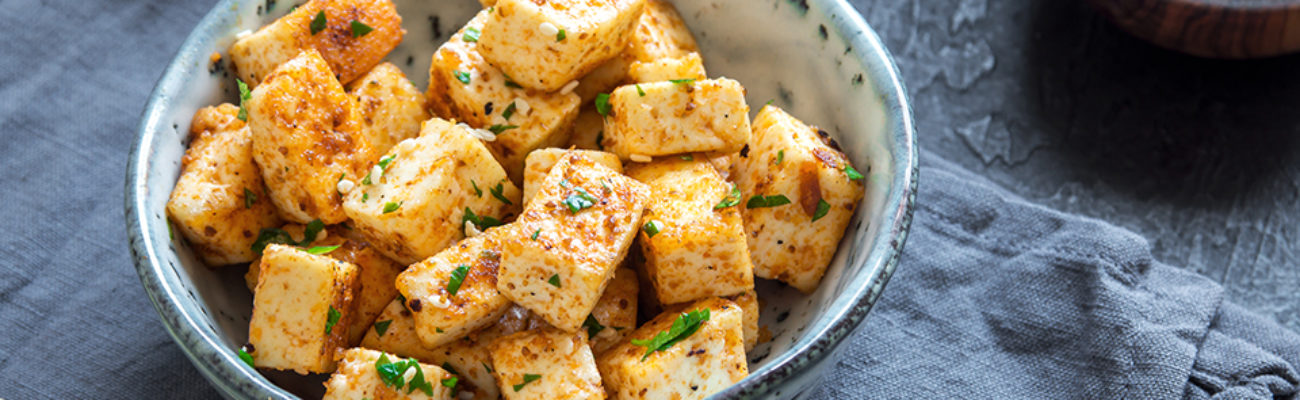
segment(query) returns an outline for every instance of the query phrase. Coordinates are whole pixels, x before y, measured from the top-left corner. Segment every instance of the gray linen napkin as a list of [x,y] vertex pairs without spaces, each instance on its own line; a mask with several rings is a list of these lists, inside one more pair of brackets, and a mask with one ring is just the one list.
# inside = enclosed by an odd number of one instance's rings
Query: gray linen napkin
[[[1296,392],[1300,339],[1292,332],[1221,301],[1221,290],[1209,280],[1151,260],[1144,240],[1112,226],[1032,206],[936,157],[926,156],[914,228],[898,272],[862,328],[845,343],[847,355],[810,398],[1150,398],[1264,398]],[[181,41],[213,2],[209,0],[162,2],[0,0],[0,107],[0,208],[0,377],[0,398],[214,398],[218,397],[168,337],[144,295],[127,254],[121,204],[125,161],[146,95]]]

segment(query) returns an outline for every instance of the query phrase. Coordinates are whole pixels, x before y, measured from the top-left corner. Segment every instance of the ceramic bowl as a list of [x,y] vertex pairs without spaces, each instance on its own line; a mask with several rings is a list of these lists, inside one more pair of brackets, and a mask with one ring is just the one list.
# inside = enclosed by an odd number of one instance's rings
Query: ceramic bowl
[[[795,398],[814,385],[839,356],[838,345],[863,320],[883,290],[896,265],[910,223],[915,193],[918,161],[910,107],[894,63],[874,32],[847,2],[840,0],[682,0],[674,2],[697,38],[710,75],[734,78],[746,86],[749,105],[761,105],[769,101],[832,133],[860,171],[867,171],[867,194],[846,233],[831,266],[816,292],[808,296],[776,283],[760,281],[761,321],[772,337],[749,354],[751,375],[715,398]],[[213,67],[208,60],[212,52],[224,53],[240,31],[254,30],[289,11],[290,1],[222,0],[199,22],[160,79],[145,109],[126,175],[126,220],[132,253],[144,288],[162,319],[165,328],[205,377],[226,397],[248,399],[320,397],[322,377],[256,371],[238,360],[235,350],[246,341],[252,296],[242,282],[242,268],[205,268],[183,241],[170,234],[164,206],[177,178],[191,116],[200,107],[238,99],[235,82],[227,69]],[[401,45],[387,57],[420,86],[426,85],[428,62],[435,48],[480,8],[476,0],[396,1],[407,33]]]

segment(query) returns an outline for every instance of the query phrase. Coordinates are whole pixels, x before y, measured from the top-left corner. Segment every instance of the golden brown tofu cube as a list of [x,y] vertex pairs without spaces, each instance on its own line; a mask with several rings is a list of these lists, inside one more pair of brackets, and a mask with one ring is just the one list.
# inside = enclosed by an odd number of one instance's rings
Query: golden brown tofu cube
[[635,270],[619,267],[615,272],[614,276],[606,287],[590,316],[583,325],[587,332],[593,353],[598,355],[617,344],[636,327],[637,317],[638,280]]
[[[571,150],[556,148],[548,148],[532,151],[526,159],[523,183],[523,200],[526,205],[536,192],[538,187],[559,158]],[[618,173],[623,173],[622,164],[618,157],[610,153],[584,150],[572,150],[582,154]]]
[[251,93],[251,98],[245,104],[253,140],[253,155],[270,190],[270,198],[285,218],[293,222],[306,223],[318,218],[329,225],[347,220],[337,188],[340,179],[352,179],[367,168],[375,154],[362,131],[361,121],[353,100],[349,98],[316,50],[307,50],[297,57],[284,63]]
[[[400,43],[405,32],[401,27],[401,18],[391,0],[314,0],[301,5],[293,11],[250,35],[239,38],[230,48],[230,55],[239,77],[251,87],[256,86],[281,64],[295,57],[303,50],[315,50],[320,52],[339,82],[347,83],[364,74],[377,64]],[[358,37],[353,27],[357,22],[372,30]]]
[[707,79],[702,59],[698,53],[690,53],[684,56],[675,58],[671,57],[661,58],[653,61],[632,63],[628,71],[629,79],[633,82],[653,82],[683,79]]
[[418,136],[422,123],[431,117],[425,107],[424,96],[397,67],[389,63],[382,63],[363,76],[348,85],[348,94],[356,100],[364,128],[363,131],[377,154],[387,152],[400,141]]
[[396,285],[398,289],[407,300],[408,309],[412,311],[416,324],[417,333],[426,347],[436,347],[453,341],[496,321],[511,304],[496,289],[498,266],[501,258],[499,238],[500,229],[493,229],[482,235],[466,239],[426,260],[411,266],[398,277]]
[[714,80],[667,81],[620,86],[609,97],[610,112],[604,123],[606,150],[617,154],[624,159],[640,157],[669,155],[692,152],[737,152],[747,143],[750,129],[747,106],[744,97],[744,88],[734,80],[723,78]]
[[640,238],[646,269],[660,301],[673,304],[711,297],[737,294],[753,289],[753,269],[745,237],[740,208],[742,199],[735,185],[726,182],[705,159],[692,157],[688,160],[677,158],[664,158],[648,163],[629,166],[629,176],[647,184],[651,189],[651,200],[647,208]]
[[[734,302],[719,298],[711,298],[694,303],[681,312],[665,312],[628,335],[626,341],[602,354],[597,361],[604,385],[611,397],[622,399],[703,399],[742,380],[748,373],[744,349],[742,311]],[[698,325],[698,330],[668,347],[647,353],[647,348],[641,345],[633,344],[632,340],[647,341],[667,330],[680,318],[685,318],[688,313],[702,314],[706,309],[709,317]]]
[[263,252],[257,289],[254,296],[252,317],[249,324],[249,342],[254,350],[250,352],[257,367],[281,370],[291,370],[301,374],[330,372],[334,370],[336,352],[346,347],[348,328],[354,315],[353,299],[357,284],[357,267],[353,264],[310,253],[291,246],[272,244]]
[[760,307],[757,295],[754,289],[741,294],[727,297],[741,307],[743,314],[743,333],[746,353],[750,352],[758,343],[759,331],[759,324],[758,326]]
[[[437,399],[448,400],[453,399],[454,389],[441,383],[455,376],[436,366],[419,363],[410,366],[405,359],[373,350],[360,348],[353,348],[346,351],[338,365],[338,370],[333,373],[325,384],[326,392],[323,399],[353,400],[358,399]],[[401,384],[390,383],[384,374],[396,374],[404,372]]]
[[213,267],[248,262],[257,257],[251,248],[261,227],[280,225],[280,219],[265,190],[259,170],[253,160],[251,134],[245,123],[237,118],[238,108],[230,103],[214,107],[205,107],[196,112],[190,127],[191,143],[182,159],[181,172],[167,204],[167,212],[177,228],[207,265]]
[[604,121],[602,116],[596,111],[594,107],[584,107],[570,127],[569,134],[569,140],[567,146],[585,150],[593,150],[604,151],[604,145],[600,143],[604,140]]
[[601,386],[601,378],[595,364],[595,360],[587,341],[586,332],[566,332],[552,328],[534,330],[516,333],[495,340],[491,347],[491,358],[500,391],[505,399],[605,399],[605,393]]
[[672,58],[681,57],[693,52],[699,52],[697,44],[691,32],[672,3],[664,0],[647,0],[644,11],[640,17],[633,36],[624,52],[636,61],[647,62],[663,58]]
[[507,298],[539,315],[552,325],[567,331],[577,330],[596,304],[615,268],[623,258],[636,233],[649,192],[645,185],[604,167],[582,153],[571,152],[560,159],[543,182],[534,198],[517,221],[509,226],[515,236],[512,240],[503,240],[503,253],[496,287]]
[[498,0],[484,25],[480,39],[480,47],[484,57],[507,73],[522,86],[542,91],[555,91],[576,80],[618,54],[631,36],[644,7],[646,0],[594,0],[579,2],[516,0]]
[[484,59],[480,52],[480,41],[466,41],[466,37],[474,38],[472,32],[480,32],[487,17],[486,9],[470,21],[435,52],[431,61],[429,87],[427,93],[429,106],[435,115],[448,119],[456,119],[480,130],[490,149],[515,182],[521,182],[525,156],[534,149],[563,145],[569,125],[578,114],[580,103],[578,96],[572,93],[549,92],[525,90]]
[[520,192],[486,148],[463,127],[435,118],[425,122],[420,137],[404,140],[394,147],[356,183],[347,196],[344,208],[355,229],[380,251],[401,263],[411,264],[435,255],[465,236],[466,222],[472,223],[480,230],[498,224],[517,213],[521,201]]
[[776,107],[766,106],[757,115],[747,157],[742,157],[738,167],[737,181],[746,199],[744,214],[748,242],[756,277],[780,280],[806,293],[814,291],[835,253],[841,238],[864,194],[863,174],[852,168],[847,158],[825,132],[805,124]]

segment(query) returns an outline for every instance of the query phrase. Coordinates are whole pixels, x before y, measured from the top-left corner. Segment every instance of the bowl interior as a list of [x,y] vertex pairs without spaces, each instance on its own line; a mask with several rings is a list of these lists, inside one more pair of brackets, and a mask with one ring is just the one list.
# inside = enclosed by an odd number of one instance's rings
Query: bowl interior
[[[841,1],[794,2],[785,0],[673,0],[696,36],[710,77],[725,76],[742,82],[753,113],[769,101],[833,135],[861,172],[867,175],[868,192],[818,290],[809,296],[777,283],[760,280],[761,323],[772,337],[749,354],[752,381],[793,357],[793,350],[810,347],[866,295],[874,299],[888,277],[899,246],[899,225],[906,231],[902,207],[909,179],[902,179],[914,166],[909,117],[886,54],[849,5]],[[145,113],[140,140],[128,177],[128,224],[144,283],[171,333],[219,389],[232,397],[280,397],[288,394],[265,383],[254,371],[238,362],[232,350],[246,342],[252,296],[242,282],[243,267],[209,269],[202,264],[181,239],[170,234],[164,206],[177,178],[192,114],[201,106],[237,101],[234,79],[226,68],[208,63],[210,53],[224,53],[240,31],[253,30],[290,11],[288,2],[224,0],[203,20],[164,75]],[[402,44],[386,58],[399,67],[421,88],[425,87],[430,54],[480,8],[476,1],[396,1],[407,33]],[[289,392],[305,397],[320,397],[323,377],[271,372],[264,376]]]

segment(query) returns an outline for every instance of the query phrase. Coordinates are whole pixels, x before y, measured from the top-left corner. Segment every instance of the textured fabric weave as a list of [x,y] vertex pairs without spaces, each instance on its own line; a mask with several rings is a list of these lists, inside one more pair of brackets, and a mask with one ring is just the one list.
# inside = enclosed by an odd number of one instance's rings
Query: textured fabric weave
[[[1294,396],[1299,380],[1300,336],[1221,300],[1223,291],[1210,280],[1152,260],[1143,239],[1104,223],[1062,214],[1026,203],[935,157],[924,159],[915,223],[899,269],[874,312],[846,344],[846,355],[809,398],[1195,398],[1250,399]],[[0,235],[0,398],[217,398],[213,390],[168,337],[143,292],[129,258],[122,213],[124,169],[138,119],[150,89],[186,35],[214,2],[210,1],[0,1],[0,128]]]

